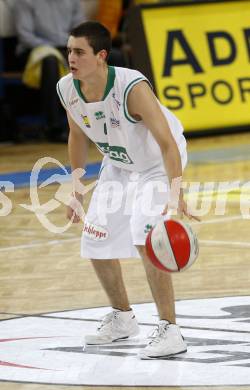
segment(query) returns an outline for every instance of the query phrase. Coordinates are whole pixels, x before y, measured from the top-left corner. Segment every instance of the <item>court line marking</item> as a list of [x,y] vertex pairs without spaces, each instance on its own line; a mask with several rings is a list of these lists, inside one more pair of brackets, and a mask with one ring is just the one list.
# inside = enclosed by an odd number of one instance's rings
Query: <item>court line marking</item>
[[[27,249],[39,247],[47,245],[51,246],[52,245],[61,245],[65,242],[71,242],[80,241],[81,237],[75,237],[73,238],[69,238],[62,240],[54,240],[48,241],[38,242],[27,244],[11,246],[0,248],[0,252],[6,252],[12,250],[23,249]],[[205,240],[199,240],[200,244],[207,246],[225,246],[231,247],[248,248],[250,247],[250,243],[238,241],[232,242],[233,241]],[[232,215],[234,216],[225,217],[210,219],[208,221],[194,222],[190,225],[204,225],[212,223],[220,223],[238,220],[243,219],[242,215]]]
[[[60,240],[54,240],[37,243],[33,243],[14,246],[11,246],[0,248],[0,252],[5,252],[11,250],[24,249],[28,249],[37,247],[46,246],[59,245],[65,242],[71,242],[80,241],[80,237],[74,237],[76,238],[71,238]],[[239,242],[212,240],[199,240],[200,244],[204,244],[204,246],[224,246],[233,247],[248,248],[250,247],[250,243],[243,242]],[[237,216],[232,216],[221,218],[217,218],[206,221],[198,222],[193,222],[192,225],[196,225],[216,223],[222,223],[226,221],[230,221],[243,219],[242,215],[235,215]]]
[[[0,248],[0,252],[6,252],[12,250],[25,249],[29,249],[37,247],[45,246],[60,245],[64,244],[66,242],[72,242],[79,241],[80,243],[80,237],[78,238],[67,239],[61,240],[54,240],[45,242],[30,244],[21,245],[6,247]],[[246,242],[237,241],[231,242],[233,241],[219,240],[199,240],[199,244],[202,246],[207,247],[219,247],[238,248],[245,249],[250,248],[250,243]]]
[[[69,317],[57,316],[53,315],[54,313],[50,314],[19,314],[14,317],[6,319],[1,319],[0,322],[13,320],[17,320],[25,318],[38,318],[42,320],[44,319],[55,320],[73,321],[88,322],[95,322],[99,323],[100,319],[89,318],[75,317]],[[249,334],[250,332],[246,330],[242,330],[218,328],[204,327],[198,326],[192,325],[194,326],[181,325],[182,330],[183,329],[202,330],[208,330],[218,332]],[[146,326],[155,327],[157,323],[145,322],[139,322],[137,323],[141,326]],[[72,309],[68,311],[78,311],[92,309],[94,308],[85,308],[83,309]],[[71,337],[69,336],[59,336],[62,337]],[[177,313],[177,318],[180,318]],[[184,300],[186,299],[182,300],[180,301],[186,301]],[[206,299],[210,299],[208,298],[203,298]],[[13,313],[10,314],[14,315]],[[220,319],[220,317],[217,318]]]
[[199,244],[200,242],[201,246],[208,247],[224,247],[224,246],[232,248],[250,248],[250,243],[246,242],[234,241],[235,242],[230,241],[216,240],[199,240]]
[[80,237],[76,238],[73,238],[58,240],[45,241],[38,243],[23,244],[23,245],[12,246],[0,248],[0,252],[4,252],[10,250],[23,249],[27,249],[37,247],[46,246],[59,245],[65,243],[65,242],[80,241]]
[[191,225],[211,224],[214,223],[222,223],[228,221],[241,220],[239,219],[245,220],[242,215],[234,215],[236,216],[222,217],[220,219],[220,217],[212,219],[206,221],[196,222],[192,222]]

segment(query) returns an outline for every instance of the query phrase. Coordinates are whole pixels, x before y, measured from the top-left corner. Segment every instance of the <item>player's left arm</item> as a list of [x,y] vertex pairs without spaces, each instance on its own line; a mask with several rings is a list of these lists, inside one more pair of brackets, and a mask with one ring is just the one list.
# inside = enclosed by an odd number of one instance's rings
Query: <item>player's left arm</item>
[[[178,204],[178,210],[181,216],[184,214],[189,218],[195,218],[188,212],[186,203],[183,198],[183,190],[181,189],[182,167],[180,153],[174,138],[169,127],[168,121],[164,115],[154,94],[150,87],[146,81],[142,81],[134,86],[128,95],[127,106],[129,114],[137,120],[142,120],[147,128],[148,128],[159,145],[161,150],[165,167],[171,187],[171,193],[176,194],[178,202],[175,202],[176,199],[172,199],[173,202]],[[169,208],[167,205],[163,213],[166,214]]]

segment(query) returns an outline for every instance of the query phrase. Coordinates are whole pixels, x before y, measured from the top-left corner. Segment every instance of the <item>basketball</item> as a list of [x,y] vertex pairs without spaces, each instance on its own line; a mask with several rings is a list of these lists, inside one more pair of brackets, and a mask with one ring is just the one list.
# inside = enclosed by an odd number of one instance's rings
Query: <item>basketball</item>
[[146,240],[146,251],[149,258],[156,267],[167,272],[177,272],[184,271],[192,265],[198,256],[199,248],[197,237],[190,225],[181,221],[171,220],[158,222],[148,234]]

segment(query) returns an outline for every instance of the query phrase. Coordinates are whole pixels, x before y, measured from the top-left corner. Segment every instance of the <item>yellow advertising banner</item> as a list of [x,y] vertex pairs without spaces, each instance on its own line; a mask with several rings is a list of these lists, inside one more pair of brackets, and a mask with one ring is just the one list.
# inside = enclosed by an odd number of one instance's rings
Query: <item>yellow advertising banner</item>
[[225,2],[145,8],[141,10],[143,23],[157,94],[161,102],[175,113],[183,123],[187,130],[195,130],[250,125],[250,1],[237,1]]

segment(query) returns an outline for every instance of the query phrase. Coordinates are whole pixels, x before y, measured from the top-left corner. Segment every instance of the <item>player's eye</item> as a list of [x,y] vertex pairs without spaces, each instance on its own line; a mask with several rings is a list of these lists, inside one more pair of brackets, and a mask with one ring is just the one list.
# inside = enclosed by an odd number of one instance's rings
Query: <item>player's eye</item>
[[84,54],[83,50],[76,50],[75,53],[79,56],[83,54]]

